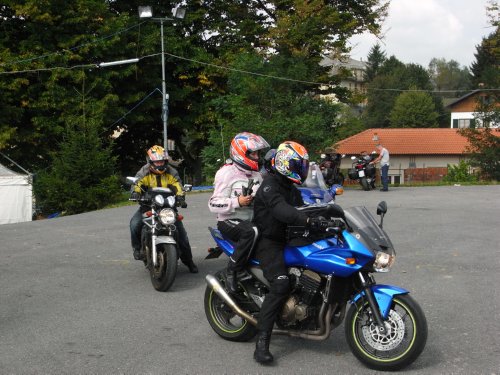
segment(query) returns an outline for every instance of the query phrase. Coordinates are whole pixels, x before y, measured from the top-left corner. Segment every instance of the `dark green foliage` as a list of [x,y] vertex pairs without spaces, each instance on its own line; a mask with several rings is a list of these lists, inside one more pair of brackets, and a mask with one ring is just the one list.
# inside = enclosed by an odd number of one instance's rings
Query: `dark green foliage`
[[443,182],[453,183],[476,182],[478,180],[477,176],[470,172],[470,167],[471,165],[463,160],[461,160],[458,165],[452,165],[448,164],[447,167],[448,168],[447,175],[443,177]]
[[438,91],[453,91],[440,93],[441,97],[461,97],[466,92],[471,89],[470,75],[469,70],[465,67],[461,67],[457,61],[453,60],[447,61],[443,59],[434,58],[430,61],[428,71],[434,88]]
[[476,46],[476,53],[474,54],[476,61],[472,63],[470,70],[472,75],[473,88],[489,88],[498,89],[500,86],[500,69],[499,65],[500,45],[500,33],[498,25],[495,31],[487,37],[483,39],[480,45]]
[[392,110],[390,114],[390,126],[396,128],[418,128],[437,127],[437,122],[438,114],[435,109],[435,105],[431,96],[427,92],[412,91],[401,93],[396,99]]
[[[391,113],[394,107],[397,97],[403,92],[410,90],[419,90],[432,91],[433,89],[429,74],[423,67],[417,64],[405,64],[401,62],[393,55],[382,64],[379,70],[379,74],[368,84],[368,95],[367,93],[368,104],[363,116],[366,124],[368,128],[382,127],[382,128],[391,126]],[[434,109],[438,114],[439,123],[445,125],[448,120],[444,115],[444,111],[441,98],[433,95],[432,100],[434,104]]]
[[[228,156],[229,144],[234,135],[245,130],[261,135],[274,147],[286,140],[294,140],[304,145],[313,159],[325,146],[330,145],[335,136],[335,122],[339,109],[339,105],[330,104],[307,93],[307,86],[301,83],[277,80],[267,77],[253,77],[234,72],[228,77],[230,94],[213,101],[214,108],[219,126],[211,131],[209,137],[209,146],[203,150],[203,157],[206,176],[212,176]],[[276,56],[264,61],[258,55],[243,54],[238,57],[238,67],[243,70],[250,66],[273,75],[291,77],[308,77],[308,67],[306,59],[297,58],[293,59]]]
[[114,202],[120,197],[121,190],[119,178],[116,174],[116,157],[112,157],[111,146],[103,146],[95,126],[87,125],[78,127],[69,130],[60,146],[60,151],[54,154],[49,169],[41,172],[34,178],[34,188],[37,204],[44,214],[49,214],[54,212],[63,211],[69,214],[74,214],[97,209]]
[[[0,8],[0,73],[32,70],[36,71],[0,75],[0,147],[7,149],[9,155],[30,170],[39,170],[47,164],[66,136],[65,131],[75,123],[75,119],[99,124],[98,135],[106,139],[117,130],[124,130],[112,147],[121,174],[133,173],[143,162],[146,149],[162,140],[161,93],[160,25],[156,22],[139,20],[137,14],[138,1],[132,0],[108,1],[97,0],[48,1],[30,0],[18,1],[6,0]],[[290,65],[289,71],[246,64],[247,71],[259,71],[264,74],[289,74],[292,78],[323,83],[335,80],[318,64],[324,51],[347,52],[347,38],[367,30],[377,33],[387,10],[387,0],[276,1],[188,0],[186,19],[164,23],[166,90],[169,95],[168,137],[177,143],[172,157],[185,159],[180,169],[197,183],[201,182],[202,159],[199,155],[222,120],[232,121],[231,117],[215,113],[217,100],[234,106],[238,93],[229,91],[233,84],[228,82],[228,71],[214,66],[237,67],[240,53],[258,53],[263,62],[270,56],[281,56],[283,65]],[[315,101],[309,108],[295,104],[299,97],[317,94],[319,86],[292,85],[283,98],[276,96],[270,108],[280,108],[282,117],[286,111],[286,102],[303,112],[303,122],[312,123],[306,116],[316,117]],[[97,69],[89,64],[128,59],[142,56],[138,64]],[[179,2],[167,1],[152,3],[155,17],[171,17],[170,9]],[[241,108],[242,113],[261,112],[251,100],[239,102],[249,108]],[[245,84],[261,86],[261,82],[248,79]],[[339,90],[333,89],[343,101],[347,97]],[[300,62],[294,72],[295,59]]]
[[381,50],[380,44],[377,44],[371,48],[367,57],[367,67],[365,73],[365,80],[370,83],[377,75],[382,65],[386,59],[385,52]]
[[460,133],[468,139],[469,143],[468,152],[470,152],[470,163],[472,166],[479,167],[483,178],[500,181],[500,130],[498,129],[485,128],[481,129],[472,129],[459,129]]

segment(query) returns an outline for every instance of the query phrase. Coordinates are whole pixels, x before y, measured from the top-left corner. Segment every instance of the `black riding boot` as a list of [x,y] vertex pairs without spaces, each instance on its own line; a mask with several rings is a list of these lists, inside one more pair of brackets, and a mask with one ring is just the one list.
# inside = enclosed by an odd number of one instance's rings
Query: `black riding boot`
[[198,267],[194,264],[193,260],[188,260],[190,261],[183,261],[183,262],[188,268],[190,273],[198,273]]
[[254,354],[254,359],[258,362],[262,364],[267,364],[273,362],[273,357],[269,350],[270,341],[271,335],[271,331],[259,331],[257,338],[256,347]]

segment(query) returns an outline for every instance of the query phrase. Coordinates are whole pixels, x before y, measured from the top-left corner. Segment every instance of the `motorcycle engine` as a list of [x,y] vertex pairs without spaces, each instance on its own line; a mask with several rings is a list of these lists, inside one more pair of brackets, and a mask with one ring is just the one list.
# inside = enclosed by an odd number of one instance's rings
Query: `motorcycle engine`
[[282,311],[281,318],[284,322],[291,324],[304,320],[313,314],[315,310],[311,309],[310,305],[314,298],[318,294],[321,283],[321,275],[309,270],[302,271],[296,268],[290,268],[289,273],[295,277],[295,283],[294,292],[285,303]]

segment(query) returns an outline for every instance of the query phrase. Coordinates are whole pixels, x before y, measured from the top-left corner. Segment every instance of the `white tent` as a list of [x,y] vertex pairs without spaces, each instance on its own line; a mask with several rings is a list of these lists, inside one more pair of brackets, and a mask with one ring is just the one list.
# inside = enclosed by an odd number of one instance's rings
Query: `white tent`
[[32,186],[30,180],[30,176],[17,173],[0,164],[0,224],[4,224],[31,221],[32,219]]

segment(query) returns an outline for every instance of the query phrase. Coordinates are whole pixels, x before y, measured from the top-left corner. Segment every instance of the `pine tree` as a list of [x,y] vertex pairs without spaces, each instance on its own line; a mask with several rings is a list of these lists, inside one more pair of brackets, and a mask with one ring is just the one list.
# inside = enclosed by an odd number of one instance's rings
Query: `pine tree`
[[375,77],[378,73],[380,68],[386,59],[385,52],[381,50],[380,44],[377,44],[372,47],[367,57],[367,67],[365,73],[365,80],[370,83]]

